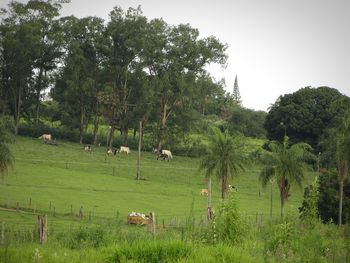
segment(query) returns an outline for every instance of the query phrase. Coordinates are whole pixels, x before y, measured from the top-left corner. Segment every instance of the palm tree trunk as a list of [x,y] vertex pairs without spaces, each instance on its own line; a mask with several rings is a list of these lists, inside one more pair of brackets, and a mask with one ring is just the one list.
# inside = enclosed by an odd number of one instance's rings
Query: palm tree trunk
[[339,199],[339,208],[338,221],[338,225],[341,226],[342,224],[342,214],[343,198],[343,188],[344,182],[343,178],[340,178],[339,187],[340,198]]
[[282,192],[280,196],[281,200],[281,218],[285,217],[284,216],[284,206],[285,200]]

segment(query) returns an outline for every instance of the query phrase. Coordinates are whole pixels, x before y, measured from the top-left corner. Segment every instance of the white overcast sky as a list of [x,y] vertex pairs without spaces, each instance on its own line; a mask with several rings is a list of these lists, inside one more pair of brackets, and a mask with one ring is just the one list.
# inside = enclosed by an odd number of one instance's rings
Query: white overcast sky
[[[350,97],[350,0],[210,0],[179,0],[175,1],[165,0],[71,0],[70,4],[64,4],[61,15],[74,15],[78,17],[91,16],[97,16],[107,20],[110,12],[114,6],[120,6],[125,10],[129,7],[141,6],[144,15],[150,19],[162,17],[169,25],[176,25],[183,23],[189,23],[193,28],[198,28],[202,37],[213,35],[229,46],[227,52],[229,56],[227,68],[222,70],[218,67],[211,67],[210,71],[217,81],[225,77],[227,91],[232,91],[235,76],[237,73],[240,91],[244,107],[260,110],[266,110],[281,95],[293,92],[305,86],[327,86],[338,89],[342,93]],[[0,7],[6,6],[11,1],[5,0],[0,0]]]

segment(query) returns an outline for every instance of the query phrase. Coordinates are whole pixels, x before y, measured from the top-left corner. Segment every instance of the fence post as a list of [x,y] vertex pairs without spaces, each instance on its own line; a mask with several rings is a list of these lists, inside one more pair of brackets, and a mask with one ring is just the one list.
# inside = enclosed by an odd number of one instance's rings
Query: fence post
[[83,218],[83,206],[81,206],[79,212],[79,216],[82,220]]
[[156,232],[156,217],[154,212],[152,212],[150,213],[151,219],[151,223],[152,225],[151,230],[154,235]]
[[47,216],[46,214],[44,215],[38,215],[38,226],[39,240],[40,244],[42,244],[46,243],[47,239]]
[[2,222],[1,229],[1,234],[0,245],[4,245],[5,243],[5,222]]
[[29,203],[29,209],[31,209],[32,200],[30,196]]

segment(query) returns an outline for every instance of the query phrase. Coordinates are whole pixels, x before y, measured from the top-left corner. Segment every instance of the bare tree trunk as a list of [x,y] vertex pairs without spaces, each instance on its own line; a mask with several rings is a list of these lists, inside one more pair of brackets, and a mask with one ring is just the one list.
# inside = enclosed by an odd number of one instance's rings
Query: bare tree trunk
[[342,215],[343,199],[343,190],[344,182],[343,178],[340,178],[339,185],[339,192],[340,196],[339,201],[339,208],[338,221],[338,225],[341,226],[342,224]]
[[38,81],[36,89],[36,108],[35,119],[35,123],[38,124],[39,120],[39,116],[40,100],[41,83],[42,78],[43,70],[44,69],[40,68],[38,79]]
[[142,139],[142,121],[140,121],[139,124],[139,139],[138,148],[137,165],[137,172],[136,179],[139,180],[140,180],[141,176],[140,166],[141,158]]
[[165,132],[167,116],[167,102],[164,100],[162,100],[162,110],[160,124],[159,134],[158,145],[158,150],[162,149],[162,147],[164,143]]
[[280,195],[281,207],[281,218],[285,217],[284,216],[284,206],[285,200],[283,194],[283,193],[282,191]]
[[94,117],[94,122],[93,137],[93,144],[96,145],[97,145],[97,136],[99,125],[99,116],[96,114]]
[[116,125],[112,124],[110,130],[108,141],[108,148],[112,149],[113,147],[113,140],[114,136],[115,126]]
[[84,119],[85,111],[84,106],[81,105],[80,110],[80,138],[79,143],[82,144],[83,142],[84,125]]
[[122,131],[123,137],[123,142],[125,146],[128,146],[128,132],[129,128],[127,127],[123,127]]
[[17,96],[15,96],[15,135],[18,135],[19,125],[20,117],[21,99],[22,91],[21,82],[19,87]]

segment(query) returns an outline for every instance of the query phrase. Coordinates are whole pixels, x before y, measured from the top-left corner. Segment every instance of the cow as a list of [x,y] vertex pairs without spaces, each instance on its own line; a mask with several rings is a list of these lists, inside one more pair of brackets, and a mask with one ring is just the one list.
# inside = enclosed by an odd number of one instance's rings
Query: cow
[[164,154],[160,153],[162,154],[160,154],[157,156],[157,160],[159,160],[159,158],[164,161],[166,158],[169,162],[169,158],[168,155]]
[[173,158],[172,154],[170,150],[162,150],[158,151],[159,153],[158,158],[157,156],[157,161],[160,158],[164,160],[167,159],[168,161],[170,161],[168,160]]
[[126,152],[124,153],[128,154],[130,153],[130,148],[126,146],[121,146],[119,150],[119,154],[120,153]]
[[109,155],[113,153],[112,149],[108,148],[107,151],[107,155]]
[[236,192],[237,190],[237,189],[234,185],[230,185],[229,183],[228,187],[228,191],[231,192]]
[[51,141],[52,139],[52,135],[50,134],[45,134],[41,135],[38,139],[43,139],[45,141]]
[[200,193],[201,195],[205,195],[208,196],[208,189],[204,188],[206,189],[201,189]]
[[92,149],[90,145],[85,145],[84,148],[85,151],[91,152]]

